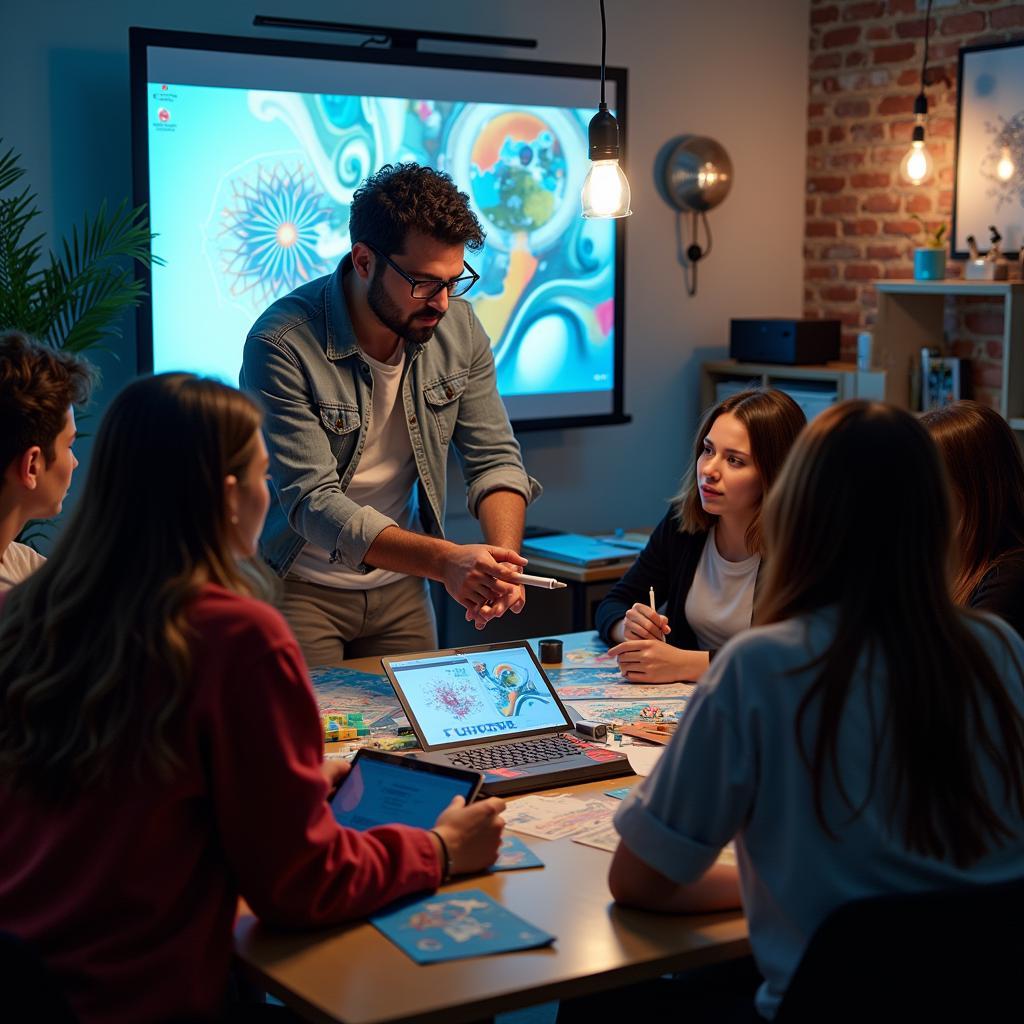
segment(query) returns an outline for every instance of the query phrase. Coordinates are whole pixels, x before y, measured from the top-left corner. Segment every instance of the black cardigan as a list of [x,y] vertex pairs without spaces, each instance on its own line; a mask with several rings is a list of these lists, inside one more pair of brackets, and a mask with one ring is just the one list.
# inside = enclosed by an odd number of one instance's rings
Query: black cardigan
[[595,624],[604,642],[612,644],[611,630],[635,602],[648,604],[649,590],[653,586],[658,607],[667,615],[672,630],[666,638],[669,644],[684,650],[699,650],[697,638],[685,615],[685,604],[708,536],[707,532],[693,533],[681,532],[675,512],[670,510],[651,534],[649,541],[633,565],[602,601],[595,614]]
[[1003,619],[1020,635],[1024,638],[1024,550],[1002,556],[987,572],[968,599],[968,606],[973,609],[992,613]]

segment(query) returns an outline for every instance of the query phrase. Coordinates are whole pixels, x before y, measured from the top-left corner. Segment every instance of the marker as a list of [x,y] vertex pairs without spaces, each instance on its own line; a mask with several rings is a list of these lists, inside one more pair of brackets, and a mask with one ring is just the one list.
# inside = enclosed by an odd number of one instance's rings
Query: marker
[[537,587],[550,590],[562,589],[567,587],[567,584],[553,578],[542,577],[520,573],[509,576],[508,581],[524,585]]
[[[652,585],[649,589],[649,605],[652,611],[657,615],[657,610],[654,589]],[[662,632],[660,638],[663,642],[667,642],[664,632]]]

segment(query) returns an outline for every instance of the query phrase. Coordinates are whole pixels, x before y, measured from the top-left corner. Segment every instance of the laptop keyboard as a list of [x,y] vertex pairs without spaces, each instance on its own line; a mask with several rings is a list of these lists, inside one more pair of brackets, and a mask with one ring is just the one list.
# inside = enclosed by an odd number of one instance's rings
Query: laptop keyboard
[[480,771],[487,771],[499,768],[513,768],[553,761],[580,753],[580,747],[561,734],[525,741],[491,745],[449,753],[448,760],[453,765]]

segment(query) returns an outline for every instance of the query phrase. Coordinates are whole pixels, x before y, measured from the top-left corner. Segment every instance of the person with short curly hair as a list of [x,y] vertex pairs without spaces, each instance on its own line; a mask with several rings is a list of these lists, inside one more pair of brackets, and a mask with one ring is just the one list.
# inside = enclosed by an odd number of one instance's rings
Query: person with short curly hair
[[[463,295],[479,280],[464,254],[481,250],[485,235],[467,199],[446,173],[412,163],[383,166],[355,190],[348,215],[352,248],[332,275],[309,282],[270,306],[253,326],[245,344],[240,384],[262,403],[271,458],[272,506],[261,541],[262,555],[284,581],[282,608],[311,665],[335,664],[344,658],[436,648],[436,627],[424,579],[439,580],[479,629],[506,611],[521,611],[526,593],[511,577],[526,562],[519,554],[526,507],[541,491],[527,472],[498,391],[490,341]],[[447,455],[452,444],[461,458],[469,509],[480,521],[485,544],[454,544],[444,539]]]
[[87,363],[73,355],[35,344],[16,331],[0,337],[0,522],[0,591],[6,591],[23,580],[45,560],[41,554],[15,540],[29,521],[58,515],[78,462],[72,449],[77,432],[73,406],[88,401],[94,374]]

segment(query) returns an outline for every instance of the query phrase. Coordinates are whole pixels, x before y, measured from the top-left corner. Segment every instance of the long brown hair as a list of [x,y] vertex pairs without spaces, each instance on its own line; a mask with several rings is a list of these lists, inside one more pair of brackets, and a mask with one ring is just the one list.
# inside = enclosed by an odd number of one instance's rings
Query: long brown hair
[[[803,412],[793,399],[784,392],[773,389],[749,389],[728,397],[711,408],[704,416],[695,434],[692,458],[680,490],[673,499],[673,507],[682,532],[697,533],[708,531],[719,517],[705,511],[700,500],[696,470],[697,462],[703,452],[704,441],[718,417],[726,413],[734,415],[746,428],[751,446],[751,458],[759,473],[762,485],[762,502],[774,482],[793,443],[806,422]],[[750,552],[762,551],[761,504],[746,532],[745,542]]]
[[1001,557],[1024,548],[1024,460],[1015,436],[1006,421],[993,409],[973,401],[960,401],[922,415],[921,420],[935,441],[945,464],[959,515],[956,544],[959,566],[953,581],[953,598],[957,604],[966,604],[983,577]]
[[252,589],[230,548],[224,492],[225,476],[242,475],[255,449],[261,416],[253,401],[232,388],[186,374],[167,374],[131,382],[113,401],[99,429],[83,494],[50,559],[29,579],[9,593],[0,618],[0,781],[48,797],[61,797],[111,779],[116,771],[152,769],[160,779],[170,778],[180,763],[172,741],[173,725],[191,693],[188,604],[203,583],[212,582],[243,593]]
[[[983,787],[977,767],[979,755],[990,758],[1009,797],[1024,814],[1024,722],[969,623],[970,613],[956,609],[949,595],[950,501],[939,454],[922,425],[906,412],[878,403],[850,400],[824,411],[799,438],[765,506],[766,544],[770,555],[757,623],[777,622],[831,606],[836,610],[836,631],[828,648],[807,667],[821,670],[800,705],[795,728],[802,756],[813,777],[816,814],[825,831],[834,835],[825,817],[822,792],[827,771],[853,813],[857,813],[840,778],[837,747],[841,718],[862,653],[883,667],[887,694],[880,735],[872,738],[872,779],[876,779],[880,747],[886,742],[891,753],[890,821],[899,816],[906,848],[966,867],[1015,834],[996,812]],[[817,735],[806,742],[803,723],[812,706],[818,711]]]

